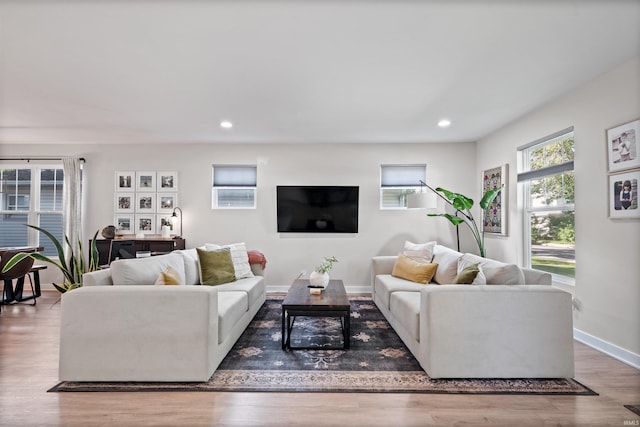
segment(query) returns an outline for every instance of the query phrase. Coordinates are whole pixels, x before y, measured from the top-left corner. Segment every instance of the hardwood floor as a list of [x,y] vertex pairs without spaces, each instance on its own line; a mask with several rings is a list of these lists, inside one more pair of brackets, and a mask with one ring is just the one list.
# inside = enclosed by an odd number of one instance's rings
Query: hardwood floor
[[319,394],[171,392],[127,393],[47,393],[48,389],[57,383],[58,345],[60,305],[51,306],[57,298],[56,292],[45,292],[35,307],[23,305],[3,306],[0,315],[0,426],[306,426],[448,426],[477,425],[522,426],[558,425],[573,426],[609,426],[640,425],[640,417],[622,406],[626,404],[640,404],[640,371],[579,343],[575,344],[577,380],[598,392],[600,396],[543,396],[376,394]]

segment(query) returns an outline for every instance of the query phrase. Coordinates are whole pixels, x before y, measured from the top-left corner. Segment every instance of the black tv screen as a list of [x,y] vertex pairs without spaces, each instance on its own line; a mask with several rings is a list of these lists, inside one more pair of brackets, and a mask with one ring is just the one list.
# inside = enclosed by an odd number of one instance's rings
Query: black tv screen
[[355,186],[277,186],[277,232],[334,233],[358,233],[358,215],[359,187]]

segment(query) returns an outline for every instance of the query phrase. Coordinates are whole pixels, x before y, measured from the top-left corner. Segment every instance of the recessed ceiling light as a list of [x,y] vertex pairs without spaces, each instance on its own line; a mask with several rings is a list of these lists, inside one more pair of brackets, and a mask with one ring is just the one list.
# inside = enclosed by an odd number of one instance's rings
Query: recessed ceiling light
[[442,119],[438,122],[438,126],[442,128],[447,127],[451,125],[451,121],[447,119]]
[[220,126],[225,129],[229,129],[233,127],[233,124],[229,121],[224,120],[226,121],[220,121]]

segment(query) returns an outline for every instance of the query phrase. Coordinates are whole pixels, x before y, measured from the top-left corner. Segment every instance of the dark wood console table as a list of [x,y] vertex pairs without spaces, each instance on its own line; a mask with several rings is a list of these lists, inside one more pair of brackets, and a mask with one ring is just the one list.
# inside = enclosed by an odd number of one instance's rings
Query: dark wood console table
[[151,256],[165,254],[176,250],[185,249],[186,241],[184,238],[164,238],[159,235],[147,235],[142,239],[138,239],[133,235],[119,235],[112,239],[102,239],[96,240],[96,245],[99,255],[99,265],[107,265],[110,261],[109,257],[111,252],[112,244],[126,242],[124,241],[132,242],[136,252],[145,251],[151,252]]

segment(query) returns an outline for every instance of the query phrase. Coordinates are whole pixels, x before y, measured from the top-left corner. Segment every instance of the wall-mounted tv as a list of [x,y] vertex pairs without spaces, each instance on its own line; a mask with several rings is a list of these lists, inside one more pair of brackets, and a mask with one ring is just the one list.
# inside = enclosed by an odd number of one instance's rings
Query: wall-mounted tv
[[277,231],[281,233],[293,232],[298,233],[358,233],[358,219],[359,187],[355,186],[277,186]]

